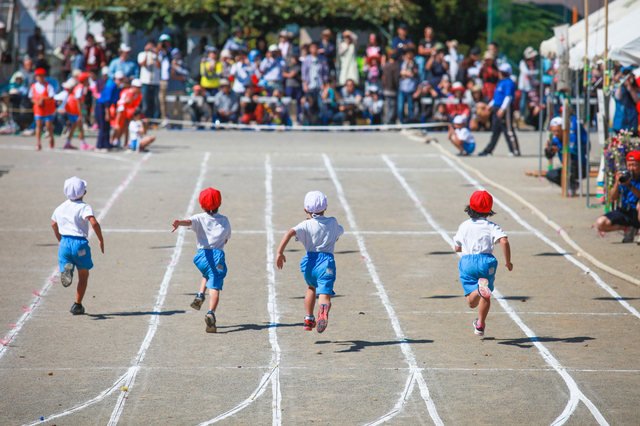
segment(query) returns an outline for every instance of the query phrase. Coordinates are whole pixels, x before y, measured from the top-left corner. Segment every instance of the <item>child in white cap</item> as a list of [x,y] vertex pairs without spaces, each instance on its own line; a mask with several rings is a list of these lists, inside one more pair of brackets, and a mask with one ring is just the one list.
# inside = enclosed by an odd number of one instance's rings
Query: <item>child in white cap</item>
[[[312,217],[303,221],[285,234],[278,248],[276,263],[281,270],[286,259],[283,253],[290,239],[294,237],[303,244],[307,252],[306,256],[301,260],[301,270],[308,286],[305,297],[305,316],[303,330],[310,331],[317,325],[317,330],[320,334],[326,329],[328,321],[328,314],[331,307],[331,297],[334,293],[333,288],[336,277],[336,268],[333,253],[336,241],[345,232],[334,217],[325,217],[324,213],[327,208],[327,198],[321,191],[312,191],[306,194],[304,201],[304,211]],[[314,315],[316,295],[319,294],[319,307],[317,324]]]
[[461,156],[466,156],[472,154],[475,149],[475,138],[467,127],[466,125],[467,121],[467,117],[463,115],[456,115],[451,124],[449,124],[448,138],[460,151],[458,155]]
[[64,287],[68,287],[72,283],[74,268],[77,267],[79,280],[78,280],[76,300],[70,311],[74,315],[81,315],[85,313],[82,302],[87,286],[89,271],[93,266],[88,239],[89,223],[93,229],[99,241],[100,250],[104,254],[104,243],[101,228],[90,205],[84,203],[83,198],[86,193],[86,182],[75,176],[66,180],[64,186],[64,194],[69,199],[56,208],[52,216],[52,227],[55,235],[59,242],[58,260],[61,273],[61,282]]

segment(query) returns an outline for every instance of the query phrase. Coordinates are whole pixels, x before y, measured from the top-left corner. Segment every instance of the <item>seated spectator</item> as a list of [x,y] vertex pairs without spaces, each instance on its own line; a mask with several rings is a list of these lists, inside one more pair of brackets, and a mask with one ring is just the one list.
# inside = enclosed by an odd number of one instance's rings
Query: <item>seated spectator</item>
[[598,218],[596,222],[597,229],[601,232],[610,232],[620,230],[624,230],[624,236],[623,243],[632,243],[640,228],[640,222],[638,201],[640,198],[640,151],[630,151],[626,157],[626,170],[619,170],[615,173],[613,186],[610,191],[608,199],[612,202],[619,201],[620,207]]
[[400,67],[399,75],[400,75],[398,98],[398,118],[402,124],[404,121],[404,116],[405,104],[407,104],[407,118],[410,119],[413,117],[413,95],[417,89],[418,81],[418,70],[414,60],[415,52],[411,49],[407,49],[404,55],[404,59]]
[[471,116],[469,127],[471,131],[484,130],[489,130],[491,126],[491,114],[486,109],[488,102],[483,96],[481,87],[475,84],[471,89],[472,100],[470,104],[469,103]]
[[280,56],[280,52],[277,45],[273,44],[269,46],[269,48],[265,58],[261,61],[259,69],[263,76],[263,78],[268,94],[270,94],[277,89],[283,91],[283,77],[282,72],[286,65],[285,61]]
[[640,89],[631,70],[634,67],[625,67],[622,78],[625,80],[614,92],[615,104],[615,113],[613,123],[613,129],[616,133],[622,130],[627,130],[634,134],[638,134],[638,119],[639,115],[636,106],[640,100]]
[[438,104],[435,111],[433,115],[432,122],[450,122],[450,118],[448,114],[447,109],[445,104]]
[[435,44],[435,48],[428,59],[425,68],[431,75],[430,83],[435,87],[439,84],[443,77],[443,76],[448,75],[449,65],[444,59],[446,53],[446,49],[443,43],[439,42]]
[[26,84],[29,88],[35,81],[35,69],[33,60],[26,56],[21,67],[19,70],[22,74]]
[[363,69],[362,69],[366,76],[365,87],[365,92],[370,91],[371,87],[376,87],[380,92],[382,89],[382,81],[381,79],[382,69],[380,65],[381,61],[380,55],[373,55],[367,57],[367,62],[363,65]]
[[209,95],[214,95],[217,93],[219,86],[219,81],[223,72],[223,65],[222,61],[218,60],[218,50],[212,46],[206,46],[205,50],[206,54],[206,57],[202,58],[200,65],[200,86],[207,91]]
[[364,98],[362,106],[364,113],[365,117],[370,119],[370,124],[375,125],[382,124],[382,115],[384,107],[384,100],[380,98],[379,90],[377,86],[371,86],[369,90],[368,95]]
[[333,124],[342,125],[345,117],[344,113],[340,111],[336,100],[335,85],[335,81],[333,78],[329,78],[324,84],[320,95],[321,105],[321,110],[324,117],[325,124]]
[[[193,91],[187,104],[189,114],[194,125],[201,122],[207,122],[211,121],[211,108],[206,101],[206,97],[207,93],[203,87],[199,85],[193,86]],[[198,126],[198,128],[205,128],[202,126]]]
[[318,105],[318,97],[313,96],[309,94],[305,94],[301,100],[302,106],[302,111],[300,120],[302,125],[319,125],[321,121],[320,117],[321,111]]
[[382,80],[383,90],[382,94],[386,105],[386,111],[385,124],[395,124],[397,117],[398,108],[397,108],[400,65],[401,53],[396,51],[391,54],[382,71]]
[[10,80],[9,86],[9,90],[15,89],[23,96],[27,96],[29,89],[29,87],[25,78],[24,74],[20,71],[16,71],[12,76]]
[[232,90],[236,95],[241,96],[245,93],[247,86],[252,86],[253,84],[252,80],[255,70],[252,63],[249,60],[246,54],[243,50],[238,50],[236,56],[234,64],[231,67],[230,74],[233,78],[233,85]]
[[259,95],[254,90],[253,86],[248,86],[245,91],[244,96],[240,102],[242,116],[241,120],[242,124],[263,124],[264,105],[258,102]]
[[[419,86],[415,93],[413,94],[413,98],[416,103],[417,108],[420,112],[420,122],[431,121],[433,115],[435,100],[440,96],[436,89],[435,90],[429,81],[423,81]],[[424,98],[432,100],[428,103],[423,103],[422,99],[426,99]]]
[[461,116],[469,117],[470,113],[469,107],[464,103],[464,94],[466,90],[464,86],[461,82],[455,82],[451,88],[452,93],[446,99],[453,100],[457,100],[457,103],[447,103],[447,111],[450,117]]
[[287,105],[284,104],[282,100],[283,96],[283,92],[279,90],[274,90],[271,97],[277,100],[271,101],[265,106],[265,113],[268,117],[265,121],[271,124],[279,125],[284,124],[288,124],[288,116]]
[[447,98],[451,93],[451,91],[452,85],[448,75],[444,75],[446,76],[442,76],[442,78],[436,88],[441,98]]
[[237,95],[231,91],[230,84],[227,79],[220,79],[220,89],[214,98],[214,104],[216,108],[217,121],[221,123],[234,123],[238,120],[239,104]]
[[467,156],[472,154],[475,149],[475,138],[466,126],[467,120],[467,116],[457,115],[453,119],[451,124],[449,124],[448,133],[448,138],[459,150],[458,156]]
[[360,91],[356,89],[355,82],[352,80],[348,80],[341,90],[342,103],[339,107],[339,111],[344,114],[345,120],[349,121],[350,125],[355,125],[357,120],[360,116],[361,109],[360,108],[363,98],[363,97]]
[[[588,136],[585,129],[579,124],[575,115],[572,115],[571,122],[569,147],[570,159],[570,189],[573,193],[577,192],[578,186],[579,169],[578,158],[578,137],[577,132],[578,126],[580,126],[581,136],[582,172],[583,179],[587,177],[588,165],[587,140]],[[563,139],[564,135],[563,126],[563,119],[560,117],[554,117],[550,123],[549,128],[553,136],[548,142],[545,148],[545,156],[551,161],[557,152],[561,164],[563,160]],[[562,167],[547,171],[546,178],[551,182],[561,186],[561,181]]]

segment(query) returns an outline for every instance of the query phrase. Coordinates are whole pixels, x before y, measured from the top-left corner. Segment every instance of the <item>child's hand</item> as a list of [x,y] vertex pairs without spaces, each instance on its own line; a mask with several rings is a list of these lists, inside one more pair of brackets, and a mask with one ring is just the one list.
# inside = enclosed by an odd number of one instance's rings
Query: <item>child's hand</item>
[[179,220],[175,220],[172,225],[173,226],[173,230],[171,231],[172,233],[180,226],[179,224]]
[[510,262],[506,263],[505,265],[509,271],[512,271],[513,267],[513,264]]
[[286,257],[282,254],[278,254],[277,256],[276,263],[278,269],[282,269],[283,267],[283,265],[286,261]]
[[99,241],[99,246],[101,250],[101,251],[104,255],[104,243],[103,241]]

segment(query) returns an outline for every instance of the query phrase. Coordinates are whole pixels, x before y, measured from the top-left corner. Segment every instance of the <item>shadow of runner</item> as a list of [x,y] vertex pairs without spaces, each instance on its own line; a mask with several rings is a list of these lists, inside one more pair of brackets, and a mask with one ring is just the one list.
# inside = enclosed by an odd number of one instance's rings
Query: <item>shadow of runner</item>
[[328,344],[332,343],[341,346],[349,346],[349,348],[344,350],[339,351],[335,351],[335,353],[339,353],[358,352],[368,347],[396,345],[401,343],[416,344],[433,343],[433,340],[418,340],[406,339],[402,341],[397,340],[389,341],[382,341],[376,342],[360,340],[344,341],[318,341],[314,344]]
[[595,340],[595,338],[582,336],[580,337],[561,338],[545,337],[524,338],[514,339],[507,339],[485,338],[481,340],[494,340],[498,342],[498,344],[516,346],[520,348],[530,348],[534,346],[532,342],[539,342],[543,343],[548,342],[580,343],[582,343],[586,341]]
[[183,314],[187,311],[181,310],[174,310],[170,311],[163,311],[159,312],[147,311],[122,312],[103,314],[86,314],[84,315],[91,318],[94,320],[103,320],[110,319],[117,316],[136,316],[151,315],[170,316],[176,314]]
[[[247,331],[258,331],[270,328],[273,326],[269,323],[262,324],[241,324],[225,326],[217,326],[218,330],[233,328],[237,328],[230,330],[222,332],[227,333]],[[277,324],[273,327],[281,328],[288,327],[302,327],[304,323],[300,322],[301,323],[285,324]]]

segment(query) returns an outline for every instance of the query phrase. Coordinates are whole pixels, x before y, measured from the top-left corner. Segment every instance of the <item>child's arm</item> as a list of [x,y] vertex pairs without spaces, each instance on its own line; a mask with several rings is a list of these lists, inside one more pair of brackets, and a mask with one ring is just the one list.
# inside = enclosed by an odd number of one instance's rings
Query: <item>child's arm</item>
[[503,237],[498,240],[501,244],[505,258],[505,265],[510,272],[513,268],[513,264],[511,262],[511,258],[510,245],[507,238]]
[[188,219],[186,220],[175,220],[173,223],[173,227],[174,229],[170,232],[174,232],[179,226],[185,226],[189,227],[192,225],[192,221]]
[[462,252],[462,247],[460,246],[455,245],[454,248],[455,252]]
[[53,221],[52,224],[53,231],[58,241],[60,242],[61,238],[61,233],[60,235],[59,230],[57,222]]
[[104,243],[100,225],[94,216],[91,216],[87,217],[96,235],[99,240],[99,245],[102,253],[104,253]]
[[287,261],[283,253],[290,239],[296,235],[296,231],[294,229],[290,229],[283,237],[278,248],[277,253],[277,257],[276,262],[278,269],[283,269],[283,264]]

